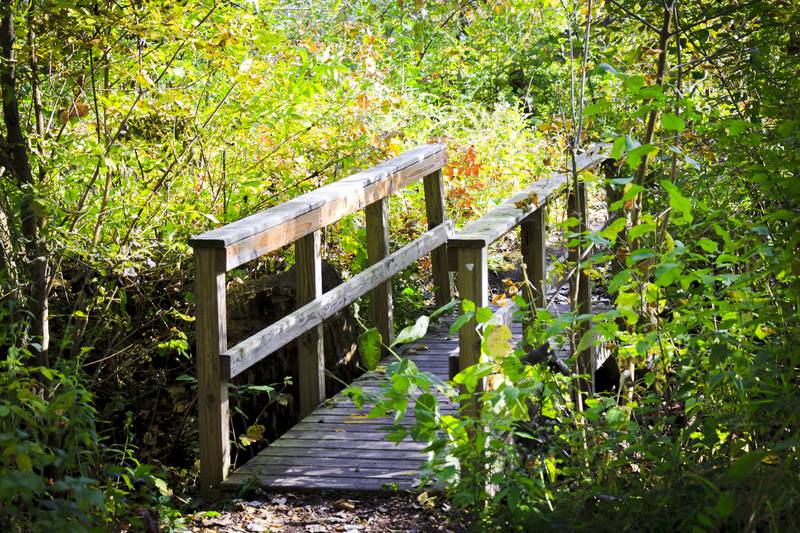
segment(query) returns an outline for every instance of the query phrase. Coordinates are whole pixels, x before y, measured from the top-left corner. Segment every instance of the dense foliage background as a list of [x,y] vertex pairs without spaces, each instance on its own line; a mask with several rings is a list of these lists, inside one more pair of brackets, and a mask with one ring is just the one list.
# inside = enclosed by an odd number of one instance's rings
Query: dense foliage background
[[[600,251],[583,265],[615,300],[615,310],[593,319],[590,339],[612,343],[632,382],[621,395],[599,399],[581,415],[566,403],[542,426],[549,444],[506,478],[512,493],[486,494],[455,490],[454,501],[484,509],[487,524],[545,522],[554,527],[615,523],[635,528],[659,513],[651,529],[791,529],[797,525],[798,493],[799,247],[800,15],[791,1],[534,1],[236,2],[202,0],[127,2],[34,0],[3,3],[0,35],[3,112],[0,195],[0,338],[5,354],[0,391],[0,527],[26,528],[49,521],[83,527],[142,521],[139,508],[180,506],[171,493],[194,491],[196,430],[193,395],[193,276],[187,237],[278,203],[429,140],[448,143],[447,208],[458,226],[563,163],[567,148],[611,141],[617,165],[606,175],[589,177],[591,188],[617,190],[622,223],[585,237],[615,252]],[[355,215],[328,229],[325,251],[345,277],[365,265],[363,221]],[[419,188],[394,197],[391,224],[397,245],[415,237],[423,202]],[[429,304],[430,290],[422,263],[401,277],[398,303],[410,321]],[[543,369],[508,368],[508,389],[533,397],[554,378]],[[292,263],[289,249],[251,268],[274,272]],[[572,326],[541,315],[542,335]],[[548,388],[546,398],[569,398],[562,382]],[[251,391],[279,398],[273,388]]]

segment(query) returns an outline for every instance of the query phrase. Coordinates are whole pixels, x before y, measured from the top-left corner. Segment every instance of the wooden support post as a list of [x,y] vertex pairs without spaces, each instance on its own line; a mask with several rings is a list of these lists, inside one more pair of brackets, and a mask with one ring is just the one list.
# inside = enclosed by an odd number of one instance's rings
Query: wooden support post
[[[582,244],[585,240],[581,237],[578,245],[569,249],[569,264],[575,268],[575,274],[570,280],[570,299],[573,310],[580,314],[591,314],[591,287],[587,272],[585,272],[578,266],[585,248]],[[570,217],[575,217],[579,223],[574,227],[576,233],[585,233],[588,228],[588,202],[585,182],[574,174],[571,178],[571,186],[568,201],[568,213]],[[591,392],[593,379],[592,356],[593,351],[590,347],[576,354],[576,372],[581,375],[589,375],[588,379],[579,379],[579,390],[584,394]],[[582,321],[579,326],[575,336],[575,349],[590,327],[589,321]]]
[[546,203],[525,219],[520,225],[521,253],[531,287],[526,287],[522,293],[529,305],[530,323],[525,324],[526,329],[535,318],[536,309],[546,308],[546,251],[547,229],[547,216]]
[[[577,308],[578,314],[591,314],[592,310],[591,293],[591,283],[588,270],[578,268],[575,273],[578,277],[577,284]],[[581,390],[587,394],[593,390],[594,374],[594,349],[590,346],[579,352],[577,359],[577,366],[578,372],[589,376],[588,380],[581,380]],[[577,194],[579,219],[581,223],[579,227],[581,232],[586,232],[588,228],[588,200],[585,182],[579,179],[578,184],[578,196]],[[590,320],[585,320],[580,323],[577,339],[579,344],[590,328]],[[586,248],[585,244],[579,247],[581,256]]]
[[[298,357],[299,416],[303,418],[312,412],[326,398],[324,373],[325,369],[323,327],[322,322],[312,327],[298,339]],[[295,242],[296,294],[296,303],[298,308],[322,296],[321,232],[318,230],[301,238]]]
[[[385,198],[367,206],[365,210],[367,239],[368,265],[373,265],[386,257],[389,253],[388,200]],[[387,280],[373,289],[370,294],[370,311],[372,324],[381,333],[383,344],[390,345],[393,339],[394,332],[393,327],[393,313],[391,287],[391,281]]]
[[[429,230],[447,221],[446,215],[442,174],[440,170],[423,177],[427,220]],[[431,252],[432,272],[436,305],[442,306],[448,303],[452,297],[452,287],[448,262],[447,245],[445,244]]]
[[[473,301],[477,307],[488,307],[488,280],[487,247],[464,247],[458,249],[458,285],[460,298]],[[481,351],[481,339],[476,330],[477,323],[473,318],[462,327],[459,333],[460,371],[479,362]],[[482,390],[483,386],[479,383],[478,390]]]
[[200,483],[203,495],[210,498],[214,490],[227,476],[230,468],[228,383],[221,371],[220,354],[227,349],[226,308],[225,249],[195,249],[196,351],[200,452]]

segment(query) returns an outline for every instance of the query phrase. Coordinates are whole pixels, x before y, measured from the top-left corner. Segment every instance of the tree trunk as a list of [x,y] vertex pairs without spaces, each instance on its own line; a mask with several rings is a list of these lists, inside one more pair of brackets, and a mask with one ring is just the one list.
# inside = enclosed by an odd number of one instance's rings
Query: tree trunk
[[22,201],[20,211],[22,233],[25,243],[25,273],[30,284],[29,296],[26,300],[26,306],[32,317],[30,326],[31,344],[37,351],[37,364],[48,365],[49,330],[48,311],[48,260],[44,244],[41,239],[40,231],[43,220],[35,212],[36,191],[28,153],[29,147],[21,126],[18,101],[16,92],[14,11],[12,2],[6,1],[2,7],[2,21],[0,21],[0,52],[2,56],[0,67],[0,84],[2,88],[2,107],[6,133],[3,149],[9,172],[22,191]]

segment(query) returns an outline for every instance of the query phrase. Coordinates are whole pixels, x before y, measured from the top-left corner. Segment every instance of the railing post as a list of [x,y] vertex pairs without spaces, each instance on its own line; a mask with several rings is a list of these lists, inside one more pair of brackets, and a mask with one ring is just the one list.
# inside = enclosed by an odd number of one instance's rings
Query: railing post
[[[326,398],[324,372],[325,368],[324,351],[323,325],[321,322],[298,338],[298,364],[299,414],[301,419],[312,412]],[[298,308],[322,296],[321,232],[318,230],[301,238],[295,242],[295,260],[297,292],[296,296]]]
[[230,469],[228,383],[221,371],[220,354],[227,349],[226,308],[225,249],[196,248],[194,252],[195,266],[196,330],[199,432],[200,446],[200,485],[205,497],[212,495],[212,490],[224,480]]
[[[591,284],[587,273],[579,266],[585,246],[581,245],[585,239],[581,235],[578,245],[569,250],[569,263],[575,267],[575,274],[570,280],[570,291],[572,307],[579,314],[591,314]],[[568,199],[569,216],[577,219],[579,223],[576,228],[576,232],[582,234],[588,230],[588,202],[585,182],[574,173],[571,177],[572,185]],[[579,375],[589,375],[588,380],[584,379],[579,380],[580,391],[585,394],[591,392],[594,379],[593,356],[593,350],[591,346],[578,353],[576,359],[576,370]],[[590,327],[589,320],[580,321],[575,342],[575,349]]]
[[[427,220],[429,230],[443,223],[447,220],[445,208],[445,199],[441,168],[423,178]],[[452,287],[448,264],[447,245],[445,244],[436,249],[431,253],[432,275],[435,292],[436,306],[442,306],[448,303],[452,297]]]
[[[366,224],[368,262],[370,266],[385,258],[389,253],[388,200],[385,198],[367,206],[365,210]],[[372,325],[377,328],[381,335],[384,344],[388,345],[392,342],[394,333],[391,283],[388,279],[370,292],[370,311]]]
[[525,288],[523,295],[529,305],[530,318],[526,328],[535,320],[535,310],[546,307],[546,251],[547,229],[547,207],[545,203],[520,223],[520,231],[521,251],[530,287]]
[[[488,280],[487,247],[458,247],[458,280],[459,298],[473,301],[476,307],[488,307]],[[459,334],[460,371],[479,362],[481,353],[481,339],[476,329],[477,323],[474,318],[461,327]],[[483,383],[477,385],[476,392],[483,390]]]

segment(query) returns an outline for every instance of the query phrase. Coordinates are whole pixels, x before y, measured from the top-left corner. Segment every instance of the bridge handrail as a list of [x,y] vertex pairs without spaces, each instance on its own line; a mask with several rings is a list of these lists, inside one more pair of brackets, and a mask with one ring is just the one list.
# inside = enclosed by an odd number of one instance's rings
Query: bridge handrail
[[[446,147],[440,143],[420,146],[369,169],[317,189],[284,203],[192,238],[195,263],[196,336],[200,450],[200,483],[206,495],[226,478],[230,465],[228,395],[228,381],[289,342],[298,339],[300,417],[307,415],[326,398],[322,322],[367,292],[371,292],[371,318],[387,345],[391,343],[393,332],[390,278],[430,252],[437,304],[443,305],[451,299],[446,243],[453,228],[445,213],[442,170],[446,162]],[[295,246],[295,271],[297,282],[297,310],[231,348],[227,341],[226,284],[225,274],[243,264],[293,242]],[[346,282],[323,294],[321,275],[321,229],[361,209],[365,210],[369,267]],[[428,231],[398,251],[389,254],[388,196],[423,178]]]

